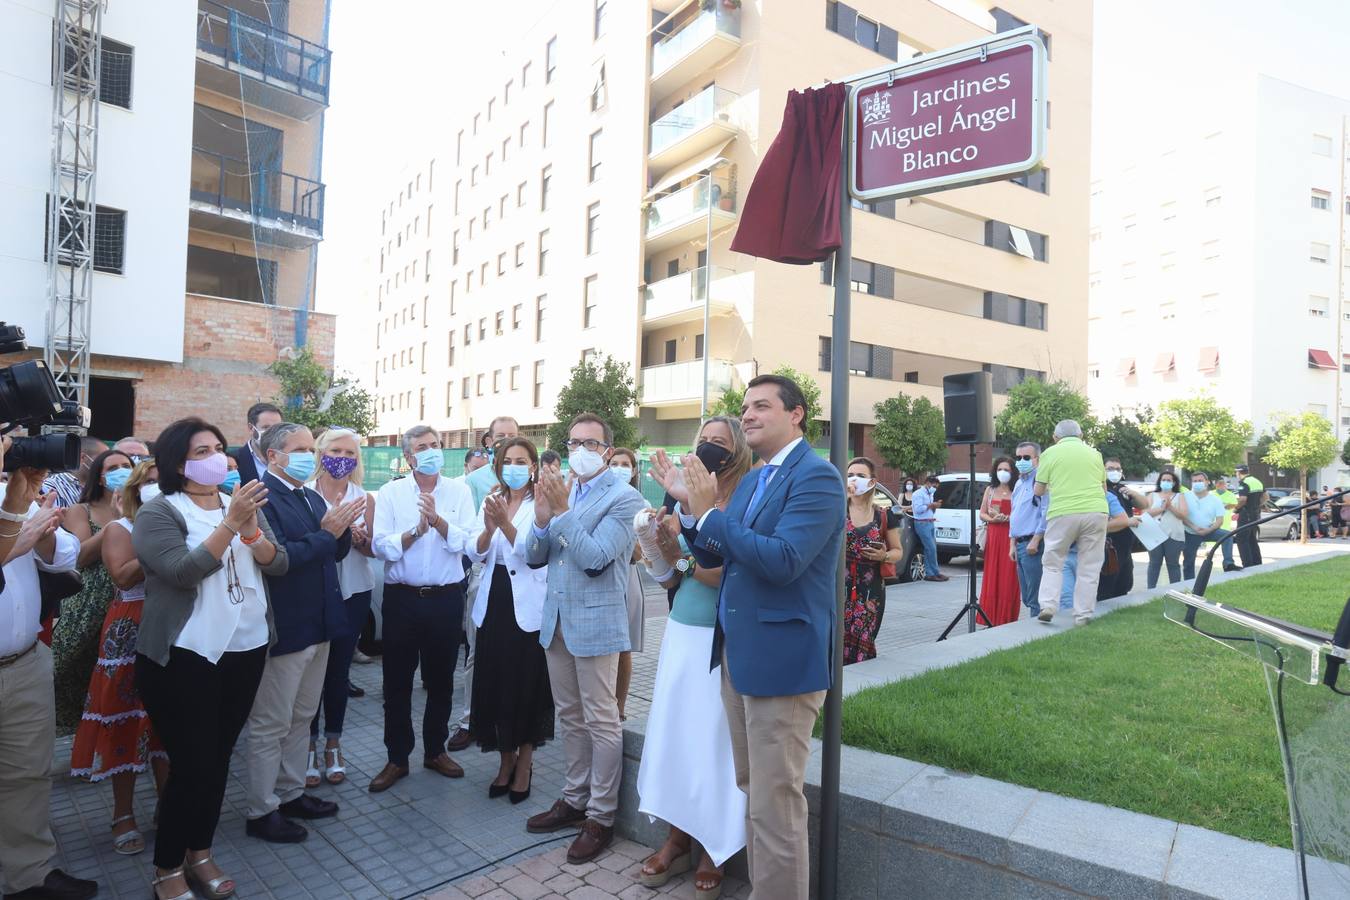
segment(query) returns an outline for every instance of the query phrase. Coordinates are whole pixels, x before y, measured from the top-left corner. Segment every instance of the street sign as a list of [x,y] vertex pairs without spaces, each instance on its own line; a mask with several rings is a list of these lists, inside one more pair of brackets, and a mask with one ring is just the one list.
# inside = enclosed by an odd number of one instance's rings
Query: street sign
[[1012,177],[1036,169],[1044,158],[1046,124],[1045,49],[1034,27],[953,52],[931,54],[854,83],[850,111],[851,195],[861,200],[901,197]]

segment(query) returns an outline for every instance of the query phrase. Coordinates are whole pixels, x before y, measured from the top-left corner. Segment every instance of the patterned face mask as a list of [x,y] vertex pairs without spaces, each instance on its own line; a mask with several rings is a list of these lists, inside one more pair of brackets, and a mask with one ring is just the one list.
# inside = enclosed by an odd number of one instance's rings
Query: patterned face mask
[[357,458],[325,455],[321,459],[324,469],[335,479],[345,478],[355,470],[357,463]]

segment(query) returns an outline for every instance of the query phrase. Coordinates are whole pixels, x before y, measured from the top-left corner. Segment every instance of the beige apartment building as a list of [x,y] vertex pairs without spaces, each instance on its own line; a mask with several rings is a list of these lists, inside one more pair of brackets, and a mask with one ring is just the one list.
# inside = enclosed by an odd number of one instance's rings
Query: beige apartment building
[[468,121],[451,124],[457,139],[398,183],[383,210],[372,347],[381,434],[392,436],[419,420],[440,428],[462,447],[497,414],[514,415],[525,427],[545,427],[570,369],[584,354],[607,354],[633,367],[640,392],[639,418],[650,446],[689,445],[704,401],[713,404],[723,389],[787,364],[815,378],[829,400],[830,266],[784,266],[731,252],[730,244],[759,161],[779,129],[787,92],[1034,22],[1048,35],[1051,125],[1045,169],[1026,178],[877,204],[855,204],[850,414],[853,449],[866,453],[874,403],[900,392],[941,401],[942,375],[982,368],[992,371],[996,396],[1028,376],[1085,381],[1091,21],[1089,5],[1010,0],[1001,8],[959,0],[893,0],[852,7],[835,2],[702,0],[637,3],[574,0],[558,4],[515,43],[520,54],[480,81],[483,94]]

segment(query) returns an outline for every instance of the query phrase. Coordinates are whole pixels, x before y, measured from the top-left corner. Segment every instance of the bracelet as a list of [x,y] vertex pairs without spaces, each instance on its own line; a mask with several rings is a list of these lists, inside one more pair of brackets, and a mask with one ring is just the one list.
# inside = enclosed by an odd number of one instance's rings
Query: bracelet
[[251,545],[258,542],[262,538],[263,533],[259,527],[252,536],[248,537],[240,536],[241,542],[246,545]]
[[11,532],[6,533],[0,532],[0,537],[5,539],[18,536],[22,532],[22,528],[18,528]]
[[0,521],[6,521],[20,523],[26,522],[30,517],[28,512],[20,513],[11,513],[0,507]]
[[239,531],[223,519],[220,524],[226,528],[236,536],[239,536]]

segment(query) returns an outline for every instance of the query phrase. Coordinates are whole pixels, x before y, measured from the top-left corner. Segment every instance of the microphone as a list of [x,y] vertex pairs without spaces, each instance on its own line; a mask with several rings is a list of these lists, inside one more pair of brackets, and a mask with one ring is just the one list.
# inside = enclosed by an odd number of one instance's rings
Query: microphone
[[1350,493],[1350,489],[1344,489],[1330,495],[1321,497],[1298,506],[1289,508],[1240,526],[1212,546],[1206,555],[1197,573],[1191,592],[1194,596],[1203,597],[1213,568],[1213,557],[1224,542],[1232,540],[1238,535],[1251,530],[1265,523],[1320,504],[1330,500],[1336,500]]

